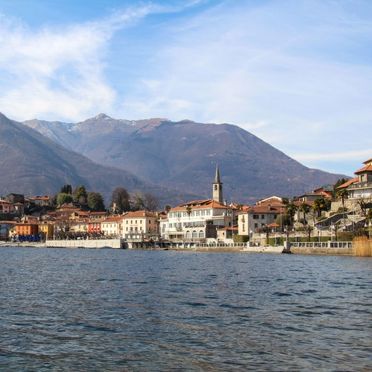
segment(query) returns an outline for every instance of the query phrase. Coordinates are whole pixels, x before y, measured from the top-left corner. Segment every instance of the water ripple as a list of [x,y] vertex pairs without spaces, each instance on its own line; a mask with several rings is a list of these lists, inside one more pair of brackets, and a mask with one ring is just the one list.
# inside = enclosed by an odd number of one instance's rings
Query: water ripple
[[371,370],[372,341],[372,260],[347,257],[314,257],[289,255],[215,254],[105,250],[21,249],[2,248],[0,264],[0,370],[53,370],[158,371],[295,370]]

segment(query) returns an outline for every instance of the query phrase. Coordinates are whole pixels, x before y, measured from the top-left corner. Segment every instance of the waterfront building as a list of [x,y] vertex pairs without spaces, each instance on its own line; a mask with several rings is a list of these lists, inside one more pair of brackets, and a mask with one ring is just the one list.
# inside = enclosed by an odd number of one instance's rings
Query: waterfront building
[[24,236],[37,235],[39,231],[37,223],[17,223],[15,226],[15,231],[16,235],[20,236]]
[[231,226],[232,222],[232,208],[212,199],[208,199],[206,200],[199,200],[193,201],[183,204],[171,209],[168,214],[167,231],[161,231],[162,238],[163,236],[167,236],[169,240],[178,241],[204,241],[209,238],[217,239],[217,229],[222,227]]
[[126,213],[122,218],[122,235],[125,239],[135,241],[142,241],[151,239],[155,240],[158,239],[159,235],[158,217],[157,213],[143,210]]
[[273,227],[276,220],[278,216],[282,214],[284,210],[283,206],[267,204],[260,204],[249,207],[247,211],[241,212],[238,216],[238,234],[244,236],[250,236],[254,233],[264,232],[266,229],[270,229]]
[[168,240],[181,243],[196,242],[205,242],[209,239],[217,239],[217,231],[219,228],[230,227],[233,225],[233,213],[235,207],[228,206],[223,203],[223,192],[220,172],[217,165],[214,179],[212,185],[212,199],[198,200],[187,202],[170,209],[166,218],[163,216],[160,220],[160,232],[162,239]]
[[106,236],[113,236],[118,237],[122,235],[123,216],[111,216],[104,219],[101,224],[101,229],[102,233]]
[[90,220],[88,221],[87,232],[89,234],[96,235],[100,235],[102,234],[101,225],[102,222],[99,220]]
[[43,234],[43,238],[44,237],[47,239],[53,239],[54,233],[54,224],[44,221],[46,222],[43,222],[38,224],[38,228],[39,232]]

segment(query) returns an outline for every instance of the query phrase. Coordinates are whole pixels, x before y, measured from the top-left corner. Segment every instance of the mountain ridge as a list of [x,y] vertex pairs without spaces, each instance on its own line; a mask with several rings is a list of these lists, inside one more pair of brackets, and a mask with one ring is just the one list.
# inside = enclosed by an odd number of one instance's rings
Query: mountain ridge
[[121,186],[132,192],[139,191],[152,193],[160,198],[162,206],[170,200],[174,202],[183,201],[188,195],[182,195],[175,191],[168,188],[163,188],[143,180],[127,171],[107,166],[100,165],[78,153],[70,150],[57,143],[21,123],[8,119],[5,115],[0,113],[0,175],[0,193],[5,194],[11,192],[16,192],[30,195],[41,194],[53,194],[59,191],[60,187],[65,184],[80,185],[85,185],[88,190],[101,192],[105,197],[106,202],[109,202],[112,190],[116,187]]
[[[167,186],[177,190],[186,190],[191,193],[208,197],[216,163],[220,164],[227,199],[246,202],[251,201],[274,194],[289,196],[303,193],[321,185],[334,183],[343,176],[315,169],[308,168],[253,134],[235,125],[227,123],[222,124],[202,123],[186,120],[175,122],[168,119],[157,118],[138,120],[114,119],[105,114],[100,114],[81,122],[73,124],[70,134],[59,124],[33,121],[32,126],[43,134],[48,135],[48,128],[57,126],[58,136],[57,140],[98,163],[105,164],[126,170],[149,182],[162,186]],[[89,122],[89,128],[83,124]],[[25,125],[31,125],[26,120]]]

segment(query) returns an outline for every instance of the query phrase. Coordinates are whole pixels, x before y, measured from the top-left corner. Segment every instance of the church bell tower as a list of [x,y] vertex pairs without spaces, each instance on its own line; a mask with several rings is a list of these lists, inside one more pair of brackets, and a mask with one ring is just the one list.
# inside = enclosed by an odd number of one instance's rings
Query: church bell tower
[[220,178],[220,174],[218,165],[216,165],[216,170],[215,177],[213,185],[213,190],[212,194],[213,196],[213,200],[214,200],[220,203],[223,203],[223,196],[222,185],[223,185]]

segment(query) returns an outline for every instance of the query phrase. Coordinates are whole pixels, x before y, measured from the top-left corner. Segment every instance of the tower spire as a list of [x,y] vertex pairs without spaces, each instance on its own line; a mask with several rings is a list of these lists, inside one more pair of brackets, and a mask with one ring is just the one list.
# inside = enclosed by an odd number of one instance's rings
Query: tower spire
[[221,183],[220,176],[220,174],[218,164],[216,164],[216,168],[215,177],[214,183]]
[[222,185],[219,168],[217,163],[216,167],[215,178],[213,184],[213,191],[212,189],[213,200],[214,200],[220,203],[223,203],[223,198]]

